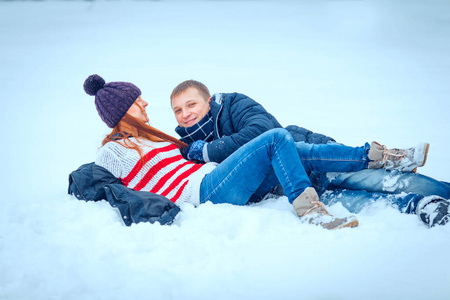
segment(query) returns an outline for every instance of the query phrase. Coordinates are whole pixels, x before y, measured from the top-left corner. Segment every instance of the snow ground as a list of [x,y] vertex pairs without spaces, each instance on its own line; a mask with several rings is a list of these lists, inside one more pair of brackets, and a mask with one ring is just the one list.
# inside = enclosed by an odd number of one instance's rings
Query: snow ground
[[[175,120],[171,113],[168,99],[173,86],[186,79],[196,79],[205,83],[212,92],[242,92],[259,101],[285,125],[296,124],[329,135],[346,144],[356,146],[373,139],[393,147],[405,147],[421,140],[432,143],[427,164],[420,173],[450,182],[448,151],[450,137],[448,121],[450,85],[450,2],[442,0],[423,1],[164,1],[0,1],[0,85],[2,93],[0,120],[3,129],[0,225],[0,299],[117,299],[129,298],[173,299],[447,299],[449,294],[450,266],[448,251],[450,244],[450,225],[429,230],[413,215],[404,215],[380,202],[359,214],[360,228],[329,232],[301,223],[284,197],[245,207],[206,204],[196,208],[186,206],[173,226],[140,224],[125,228],[116,212],[106,202],[84,203],[66,194],[68,174],[82,164],[93,160],[102,137],[109,131],[96,114],[92,98],[83,93],[82,84],[88,75],[98,73],[108,81],[130,81],[142,88],[152,125],[174,135]],[[341,206],[334,206],[331,211],[338,215],[346,213]]]

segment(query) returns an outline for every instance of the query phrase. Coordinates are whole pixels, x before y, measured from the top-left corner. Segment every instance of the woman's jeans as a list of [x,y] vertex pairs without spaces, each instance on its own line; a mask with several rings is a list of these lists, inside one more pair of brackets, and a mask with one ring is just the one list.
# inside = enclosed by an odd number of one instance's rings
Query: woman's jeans
[[[360,147],[351,147],[333,142],[325,144],[310,144],[302,142],[296,142],[295,145],[305,171],[309,174],[312,172],[323,174],[327,172],[353,172],[366,169],[369,163],[368,154],[370,147],[368,143]],[[275,173],[271,172],[254,193],[249,201],[250,202],[259,202],[268,192],[275,190],[279,185]]]
[[[287,197],[291,202],[304,191],[304,189],[311,186],[310,181],[297,153],[294,140],[290,134],[284,129],[274,129],[264,133],[246,144],[240,148],[216,167],[212,172],[206,175],[202,181],[200,188],[200,202],[227,203],[238,205],[245,205],[264,180],[270,173],[274,173],[281,184]],[[269,188],[266,193],[270,191]]]
[[[428,196],[435,196],[445,199],[450,199],[450,184],[420,174],[409,172],[390,171],[382,169],[367,169],[367,154],[371,147],[367,143],[362,147],[353,148],[334,143],[315,145],[297,141],[296,146],[304,168],[310,175],[310,180],[320,196],[320,200],[327,206],[339,202],[352,213],[358,213],[364,208],[375,202],[384,201],[397,208],[404,213],[414,213],[419,201]],[[251,198],[249,202],[256,202],[260,200],[267,194],[267,190],[272,191],[277,189],[277,178],[272,171]],[[275,193],[280,195],[279,190]]]
[[291,203],[311,184],[307,172],[313,171],[324,172],[342,172],[362,170],[367,167],[368,161],[367,154],[369,147],[368,143],[362,147],[354,148],[334,143],[319,145],[313,145],[302,143],[295,143],[291,135],[284,129],[274,129],[264,133],[243,146],[225,160],[214,170],[203,179],[200,189],[200,202],[227,203],[242,205],[248,203],[249,199],[265,195],[281,183],[285,194]]
[[302,163],[306,171],[309,173],[313,171],[328,172],[352,172],[367,169],[369,161],[368,157],[368,153],[370,149],[370,145],[367,143],[361,147],[351,147],[333,142],[325,144],[311,144],[303,142],[296,142],[296,147]]

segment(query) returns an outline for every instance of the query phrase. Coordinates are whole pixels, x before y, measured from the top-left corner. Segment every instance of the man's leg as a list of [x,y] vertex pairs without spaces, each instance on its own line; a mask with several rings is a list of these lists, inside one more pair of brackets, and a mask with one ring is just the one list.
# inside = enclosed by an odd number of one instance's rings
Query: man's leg
[[367,169],[358,172],[336,173],[318,173],[310,177],[312,183],[320,195],[326,190],[342,189],[363,190],[369,192],[398,194],[403,192],[417,194],[424,196],[429,196],[434,195],[439,196],[445,199],[450,199],[450,185],[448,184],[420,174],[408,172],[390,171],[382,169]]
[[335,190],[326,190],[320,197],[320,199],[325,205],[329,206],[340,202],[350,213],[358,213],[365,208],[376,202],[383,201],[396,208],[403,213],[416,214],[417,203],[425,197],[418,194],[408,194],[404,193],[398,194],[373,193],[362,190],[333,189]]
[[340,202],[346,209],[352,213],[358,213],[363,209],[368,207],[373,203],[382,201],[391,206],[397,208],[400,212],[410,214],[417,214],[421,220],[430,227],[447,224],[450,220],[450,200],[435,195],[427,196],[412,193],[408,194],[404,193],[398,194],[372,193],[362,190],[346,190],[337,189],[325,191],[321,196],[320,199],[324,204],[329,206]]

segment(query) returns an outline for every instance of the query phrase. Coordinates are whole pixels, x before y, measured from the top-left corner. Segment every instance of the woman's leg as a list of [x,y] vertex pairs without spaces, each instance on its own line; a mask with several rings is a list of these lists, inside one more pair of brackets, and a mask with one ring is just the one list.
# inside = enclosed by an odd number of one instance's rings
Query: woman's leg
[[210,173],[205,176],[200,187],[200,199],[201,203],[208,201],[215,203],[229,203],[237,205],[244,205],[261,185],[269,173],[274,171],[278,180],[282,185],[286,195],[291,203],[307,188],[311,186],[310,182],[298,155],[293,138],[285,129],[273,129],[261,135],[243,146],[235,152],[220,164]]
[[359,171],[367,168],[369,163],[368,154],[371,146],[367,143],[361,147],[351,147],[336,143],[318,144],[312,144],[301,142],[296,142],[296,147],[302,163],[307,172],[315,171],[326,172],[344,172]]
[[273,193],[279,196],[284,196],[284,193],[277,178],[274,170],[272,168],[272,170],[266,177],[251,197],[248,203],[252,203],[259,202],[269,193]]

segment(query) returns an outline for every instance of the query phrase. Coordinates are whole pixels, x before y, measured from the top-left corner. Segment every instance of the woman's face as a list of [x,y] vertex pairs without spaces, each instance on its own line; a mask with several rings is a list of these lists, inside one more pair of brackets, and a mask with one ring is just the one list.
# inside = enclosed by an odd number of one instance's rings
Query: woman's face
[[136,118],[146,123],[150,120],[149,119],[146,112],[146,106],[149,104],[141,98],[141,96],[138,97],[138,98],[129,109],[127,113]]

